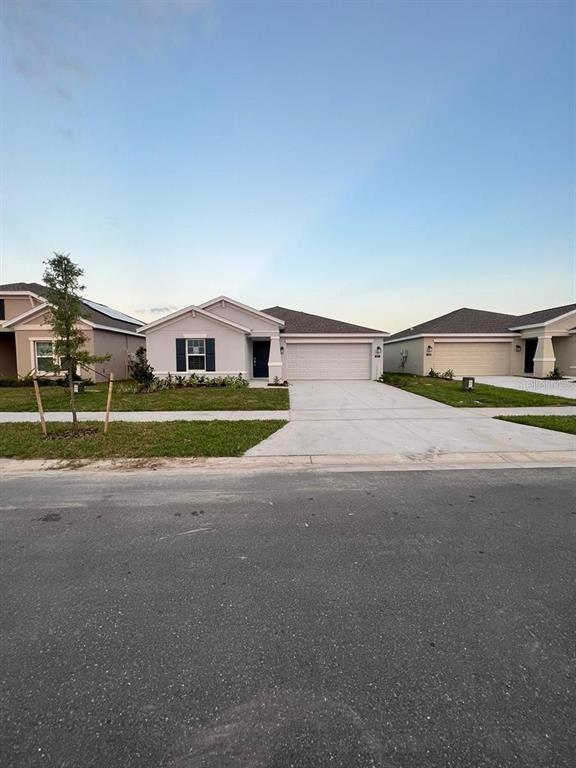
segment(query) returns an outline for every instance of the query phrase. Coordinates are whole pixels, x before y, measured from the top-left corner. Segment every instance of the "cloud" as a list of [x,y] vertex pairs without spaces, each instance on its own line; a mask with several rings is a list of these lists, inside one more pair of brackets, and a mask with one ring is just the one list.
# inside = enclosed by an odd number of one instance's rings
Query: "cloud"
[[167,314],[171,312],[176,311],[177,307],[175,306],[169,305],[167,306],[153,307],[138,309],[137,312],[141,313],[160,314],[158,315]]
[[211,5],[212,0],[136,0],[135,4],[145,13],[156,16],[189,15],[203,11]]
[[68,102],[72,101],[72,89],[90,79],[90,72],[83,62],[76,57],[62,51],[62,39],[76,40],[81,33],[80,26],[67,11],[65,3],[37,2],[30,0],[20,0],[16,2],[4,4],[2,16],[3,40],[12,69],[20,77],[43,84],[56,96]]
[[61,127],[57,127],[56,132],[64,141],[68,142],[72,142],[74,139],[74,132],[69,129]]

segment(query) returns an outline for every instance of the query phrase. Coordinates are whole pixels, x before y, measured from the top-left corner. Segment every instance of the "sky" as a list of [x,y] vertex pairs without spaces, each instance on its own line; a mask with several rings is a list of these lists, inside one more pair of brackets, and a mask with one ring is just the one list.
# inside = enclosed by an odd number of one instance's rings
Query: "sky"
[[4,1],[1,6],[0,117],[0,282],[41,280],[44,260],[55,251],[66,252],[85,269],[86,296],[147,320],[222,294],[259,308],[281,305],[393,332],[463,306],[517,314],[576,301],[575,135],[576,93],[575,3],[555,0],[457,1],[193,0]]

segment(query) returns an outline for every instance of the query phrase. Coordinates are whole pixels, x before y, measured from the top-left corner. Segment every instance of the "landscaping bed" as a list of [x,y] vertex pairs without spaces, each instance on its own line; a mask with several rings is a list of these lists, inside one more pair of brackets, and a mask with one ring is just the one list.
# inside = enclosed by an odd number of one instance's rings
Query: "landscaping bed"
[[547,415],[523,415],[518,416],[501,416],[495,417],[501,420],[566,433],[576,435],[576,416],[568,415],[563,416]]
[[48,440],[41,435],[39,424],[23,423],[9,423],[0,425],[0,456],[6,458],[34,459],[38,458],[55,459],[95,459],[161,457],[217,457],[240,456],[248,449],[265,439],[287,423],[280,420],[252,421],[185,421],[137,423],[131,422],[114,422],[110,424],[108,433],[104,435],[102,423],[84,422],[79,425],[80,436],[58,439],[58,435],[72,431],[70,423],[54,422],[48,423]]
[[530,391],[524,391],[476,383],[474,389],[470,391],[463,391],[461,381],[457,381],[406,374],[385,373],[381,378],[382,383],[397,387],[409,392],[455,407],[516,407],[576,405],[576,399],[543,394]]
[[[264,410],[285,410],[289,408],[289,395],[287,389],[277,388],[250,388],[204,387],[172,389],[151,392],[135,393],[130,390],[134,382],[115,382],[112,403],[112,411],[129,411]],[[0,391],[0,411],[13,412],[28,412],[37,410],[34,389],[27,387],[2,387]],[[107,383],[86,387],[85,392],[76,396],[77,411],[104,411],[106,405]],[[42,388],[41,393],[45,411],[69,411],[69,394],[65,388],[57,386]]]

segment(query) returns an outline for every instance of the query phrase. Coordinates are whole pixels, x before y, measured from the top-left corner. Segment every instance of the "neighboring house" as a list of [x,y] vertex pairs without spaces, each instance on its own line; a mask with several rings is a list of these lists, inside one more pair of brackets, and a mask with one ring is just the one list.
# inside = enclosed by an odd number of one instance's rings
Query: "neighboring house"
[[384,370],[391,372],[403,371],[424,376],[432,369],[441,373],[451,368],[456,375],[526,375],[544,378],[557,366],[564,375],[576,376],[576,303],[519,316],[465,308],[460,309],[392,335],[384,343]]
[[[0,377],[22,377],[34,372],[45,375],[52,373],[54,360],[53,349],[53,337],[49,322],[50,311],[46,299],[46,287],[37,283],[13,283],[0,286]],[[80,326],[86,338],[85,348],[93,355],[112,355],[108,362],[93,364],[93,368],[104,375],[113,372],[116,378],[126,378],[129,374],[129,358],[144,341],[138,330],[142,326],[142,322],[99,303],[83,299],[83,317]],[[92,371],[80,371],[84,377],[96,380],[96,374]]]
[[148,359],[158,376],[202,374],[215,375],[239,375],[249,379],[284,380],[376,379],[382,373],[382,347],[386,332],[275,306],[261,311],[224,296],[198,305],[192,305],[157,320],[141,328],[140,332],[146,335]]

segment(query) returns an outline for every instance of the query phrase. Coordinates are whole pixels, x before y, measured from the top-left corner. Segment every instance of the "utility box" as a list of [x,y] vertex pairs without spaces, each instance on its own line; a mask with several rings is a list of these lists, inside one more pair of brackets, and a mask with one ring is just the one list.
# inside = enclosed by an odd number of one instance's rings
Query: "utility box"
[[468,391],[473,390],[474,388],[475,382],[475,378],[473,377],[463,377],[462,380],[462,386],[463,390]]
[[74,393],[77,394],[83,394],[85,390],[85,386],[83,382],[74,382],[73,387]]

